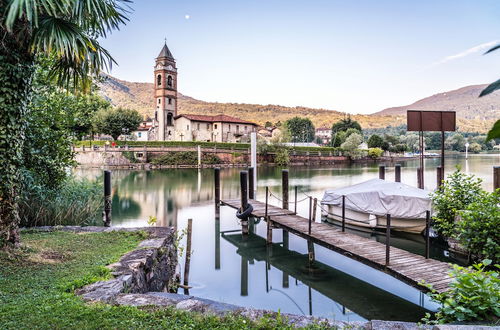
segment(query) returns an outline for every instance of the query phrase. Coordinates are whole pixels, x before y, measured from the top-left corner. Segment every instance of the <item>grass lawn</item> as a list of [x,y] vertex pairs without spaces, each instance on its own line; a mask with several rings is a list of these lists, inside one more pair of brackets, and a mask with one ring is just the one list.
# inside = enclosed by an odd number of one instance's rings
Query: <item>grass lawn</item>
[[74,289],[92,282],[111,277],[105,266],[118,260],[122,255],[136,247],[138,243],[145,238],[145,233],[130,233],[120,232],[79,234],[64,232],[43,233],[39,232],[22,232],[22,248],[14,251],[0,251],[0,329],[21,328],[25,329],[48,328],[76,328],[80,329],[125,328],[187,328],[192,329],[225,328],[239,329],[244,328],[283,328],[283,323],[267,318],[255,323],[241,317],[230,316],[222,319],[214,316],[205,316],[171,309],[123,307],[100,304],[87,304],[80,298],[74,294]]

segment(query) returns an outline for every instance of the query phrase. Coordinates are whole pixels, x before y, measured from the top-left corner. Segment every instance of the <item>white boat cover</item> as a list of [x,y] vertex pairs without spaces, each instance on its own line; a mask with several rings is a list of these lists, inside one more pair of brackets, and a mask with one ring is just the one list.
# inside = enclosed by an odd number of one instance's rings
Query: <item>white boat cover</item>
[[425,218],[427,210],[431,211],[430,191],[413,187],[408,185],[396,182],[391,182],[379,179],[372,179],[367,181],[354,185],[338,189],[325,191],[321,204],[327,205],[342,206],[342,196],[345,195],[346,208],[355,211],[382,216],[389,214],[394,218],[401,218],[412,219]]

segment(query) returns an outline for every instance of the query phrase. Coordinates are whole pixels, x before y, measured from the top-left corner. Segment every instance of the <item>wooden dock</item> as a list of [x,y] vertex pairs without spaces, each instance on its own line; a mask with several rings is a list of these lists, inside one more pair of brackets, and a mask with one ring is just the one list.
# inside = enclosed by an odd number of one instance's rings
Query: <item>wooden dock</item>
[[[267,219],[265,218],[266,212],[266,204],[252,199],[248,201],[253,207],[252,215],[269,221],[273,228],[280,228],[303,238],[311,242],[322,246],[363,263],[371,267],[384,272],[424,292],[429,291],[427,287],[420,285],[422,281],[433,286],[436,291],[441,292],[448,290],[448,286],[452,279],[448,274],[451,269],[450,265],[444,262],[426,258],[395,247],[390,247],[390,262],[386,266],[386,245],[375,241],[346,232],[328,224],[311,222],[311,231],[309,235],[309,220],[297,215],[292,211],[267,204]],[[234,199],[230,200],[221,200],[221,204],[239,209],[241,205],[241,199]]]

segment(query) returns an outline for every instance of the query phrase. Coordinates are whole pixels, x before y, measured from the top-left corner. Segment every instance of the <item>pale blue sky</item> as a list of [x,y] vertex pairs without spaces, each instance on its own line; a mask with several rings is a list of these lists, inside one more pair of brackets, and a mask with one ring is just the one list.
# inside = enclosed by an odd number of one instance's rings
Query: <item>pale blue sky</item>
[[164,38],[177,61],[179,72],[179,92],[205,101],[270,104],[318,107],[354,113],[370,113],[392,106],[404,105],[433,94],[473,84],[488,83],[500,78],[500,52],[482,56],[486,49],[500,39],[500,0],[471,0],[397,1],[393,0],[295,1],[257,0],[252,1],[136,0],[128,24],[102,42],[119,63],[110,73],[116,77],[131,81],[152,82],[154,59],[161,49]]

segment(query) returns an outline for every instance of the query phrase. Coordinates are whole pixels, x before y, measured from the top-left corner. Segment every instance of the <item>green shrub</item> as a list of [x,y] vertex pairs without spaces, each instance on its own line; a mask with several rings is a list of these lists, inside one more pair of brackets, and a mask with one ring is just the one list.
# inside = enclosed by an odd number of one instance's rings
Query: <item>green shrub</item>
[[289,154],[289,150],[285,147],[280,147],[282,148],[277,148],[274,160],[277,165],[282,166],[287,166],[290,162]]
[[481,201],[485,197],[485,192],[481,187],[482,180],[472,175],[468,175],[461,172],[458,168],[456,171],[449,175],[438,190],[430,195],[433,203],[433,207],[436,212],[434,219],[434,226],[439,233],[447,237],[452,237],[455,233],[455,218],[459,211],[467,208],[469,204]]
[[[161,155],[151,160],[151,163],[155,165],[193,165],[193,166],[198,164],[198,157],[197,152],[193,151],[178,151],[174,152],[169,152]],[[202,154],[202,164],[218,164],[222,163],[221,159],[215,154]]]
[[500,263],[500,189],[493,193],[486,193],[482,199],[472,203],[467,206],[466,210],[460,212],[461,219],[457,224],[457,237],[461,244],[470,252],[472,256],[480,260],[485,259],[491,259],[495,263]]
[[20,196],[20,210],[21,226],[29,227],[34,226],[77,225],[89,225],[98,223],[103,208],[102,185],[85,179],[76,179],[72,177],[67,178],[56,188],[49,188],[36,182],[27,172],[23,177],[23,185]]
[[377,158],[381,157],[384,151],[380,148],[377,147],[373,148],[369,148],[368,151],[368,156],[373,159],[377,159]]
[[481,263],[466,268],[455,265],[449,275],[455,279],[449,284],[450,288],[448,291],[441,293],[432,290],[430,295],[431,299],[441,304],[438,312],[434,315],[435,319],[431,320],[431,315],[427,314],[423,321],[430,323],[475,322],[480,321],[491,323],[497,323],[500,319],[500,280],[498,270],[500,266],[496,265],[494,266],[497,270],[486,271],[485,266],[491,265],[491,260],[486,260]]

